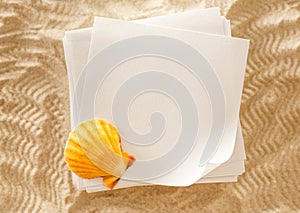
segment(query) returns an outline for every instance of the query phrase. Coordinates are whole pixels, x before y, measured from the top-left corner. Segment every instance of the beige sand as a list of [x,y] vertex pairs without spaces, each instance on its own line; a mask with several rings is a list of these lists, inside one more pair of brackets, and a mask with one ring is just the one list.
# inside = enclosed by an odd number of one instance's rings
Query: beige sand
[[177,11],[182,11],[196,6],[198,1],[188,0],[181,1],[153,0],[140,1],[88,0],[83,3],[76,1],[15,1],[10,0],[0,3],[0,151],[1,176],[0,181],[0,212],[155,212],[246,212],[300,212],[300,51],[300,0],[291,1],[237,0],[213,0],[201,1],[200,7],[220,6],[223,14],[232,21],[233,35],[251,39],[251,44],[240,114],[247,153],[246,172],[237,183],[196,185],[184,188],[176,188],[155,186],[134,188],[90,194],[78,191],[73,187],[70,174],[63,160],[63,151],[69,130],[69,117],[68,84],[61,39],[67,30],[91,26],[94,15],[126,19],[142,18]]

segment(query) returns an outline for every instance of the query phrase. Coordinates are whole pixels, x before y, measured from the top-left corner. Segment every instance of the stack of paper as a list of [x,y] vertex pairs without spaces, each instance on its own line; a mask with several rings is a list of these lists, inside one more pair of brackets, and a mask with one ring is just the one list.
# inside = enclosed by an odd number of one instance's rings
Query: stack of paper
[[[244,171],[245,151],[238,117],[249,42],[248,40],[230,37],[230,22],[220,15],[219,8],[210,8],[132,21],[126,21],[95,17],[93,28],[67,31],[63,40],[70,87],[71,123],[72,130],[81,122],[95,117],[102,118],[114,124],[120,132],[122,139],[122,147],[127,152],[135,156],[137,160],[122,176],[115,188],[120,188],[153,184],[173,186],[187,186],[194,183],[235,182]],[[81,190],[92,192],[107,190],[100,178],[85,180],[72,173],[74,184]]]

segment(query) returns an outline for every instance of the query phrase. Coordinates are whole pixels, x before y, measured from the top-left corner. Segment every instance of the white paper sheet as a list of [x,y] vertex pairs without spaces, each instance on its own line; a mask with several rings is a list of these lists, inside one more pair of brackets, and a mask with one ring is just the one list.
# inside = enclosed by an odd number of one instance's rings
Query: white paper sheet
[[[82,53],[80,58],[83,60],[72,60],[75,61],[80,64],[74,65],[74,63],[70,63],[74,66],[71,68],[73,74],[75,69],[76,70],[76,66],[77,68],[81,66],[81,68],[84,64],[84,56],[86,56],[87,48],[83,48],[86,47],[89,43],[89,35],[87,35],[90,30],[86,29],[81,31],[80,34],[76,35],[77,34],[73,32],[68,35],[67,33],[67,38],[69,37],[68,42],[76,42],[77,48],[79,47],[79,49],[84,50],[85,50],[85,54],[84,52],[83,54],[81,50],[81,54]],[[68,70],[69,68],[72,65],[68,65]],[[80,71],[81,70],[80,68],[76,71]],[[80,45],[82,45],[82,48],[80,48]],[[72,58],[72,56],[68,56],[71,58]],[[152,19],[156,20],[155,18]],[[244,158],[245,157],[241,158],[244,159]],[[72,46],[71,44],[70,46]],[[71,78],[70,80],[72,80]],[[121,184],[120,182],[119,184]],[[71,35],[73,36],[70,36]],[[79,37],[76,37],[77,36]],[[74,48],[74,45],[73,46]],[[76,52],[75,53],[76,55]],[[70,89],[71,91],[71,88]]]
[[[143,25],[117,20],[95,17],[90,54],[95,56],[84,70],[84,76],[78,85],[82,85],[75,95],[79,99],[79,103],[84,103],[84,107],[78,107],[82,111],[74,113],[80,115],[78,123],[94,117],[101,117],[116,124],[123,138],[123,145],[128,152],[142,160],[137,162],[124,173],[122,177],[129,180],[142,180],[149,183],[169,185],[190,185],[203,175],[207,161],[211,159],[218,147],[218,144],[212,144],[218,140],[230,143],[232,148],[227,146],[223,148],[219,163],[223,163],[231,156],[235,139],[238,122],[238,116],[248,45],[248,41],[241,39],[224,37],[215,35],[174,29]],[[166,86],[163,82],[158,88],[169,92],[173,90],[166,90],[172,85],[181,86],[176,81],[169,78],[170,70],[177,79],[182,75],[188,74],[180,70],[176,76],[176,68],[167,62],[156,58],[152,59],[140,61],[136,60],[125,68],[111,72],[107,78],[110,65],[104,70],[105,74],[97,74],[100,66],[104,66],[108,59],[117,61],[117,54],[122,58],[124,54],[128,54],[132,52],[113,52],[114,56],[106,55],[104,50],[100,55],[96,53],[108,46],[107,52],[114,48],[111,44],[121,46],[125,44],[116,42],[126,38],[134,37],[135,42],[138,38],[134,36],[141,36],[142,42],[137,44],[137,51],[155,45],[147,43],[149,36],[145,41],[143,36],[155,35],[155,44],[162,42],[157,46],[160,52],[165,50],[163,46],[170,41],[168,48],[175,49],[164,54],[170,54],[178,60],[183,60],[185,64],[189,59],[183,59],[188,55],[197,54],[176,41],[182,41],[195,49],[205,57],[200,61],[200,54],[197,60],[201,67],[212,71],[198,72],[199,77],[203,78],[201,83],[207,84],[204,89],[202,85],[192,82],[192,78],[186,75],[187,81],[185,87],[191,86],[186,94],[191,94],[192,98],[182,95],[174,100],[181,102],[180,108],[186,103],[191,107],[196,104],[201,122],[206,124],[196,129],[194,124],[198,123],[197,112],[184,110],[179,113],[186,113],[180,117],[187,120],[182,130],[179,140],[193,142],[188,139],[193,134],[197,135],[196,144],[187,145],[179,147],[180,141],[173,147],[181,150],[177,154],[184,156],[184,148],[187,154],[190,147],[194,147],[183,162],[174,162],[179,159],[171,156],[168,160],[166,155],[162,158],[157,157],[165,152],[171,153],[170,149],[166,151],[167,146],[162,146],[158,149],[151,146],[136,146],[124,137],[129,137],[130,129],[122,130],[128,124],[118,125],[120,121],[125,122],[126,118],[121,118],[122,111],[113,119],[112,115],[118,111],[111,112],[114,102],[127,106],[122,98],[118,98],[118,94],[124,91],[125,86],[120,89],[119,85],[129,84],[132,88],[132,83],[127,83],[130,78],[142,79],[147,74],[147,81],[143,81],[143,85],[133,85],[143,89],[153,75],[159,77],[154,79],[155,83],[159,78],[166,78],[165,82],[174,82]],[[145,108],[151,108],[152,102],[137,108],[133,112],[140,116]],[[154,156],[155,160],[150,160],[138,154],[147,153],[152,153],[156,152]],[[175,139],[169,137],[160,139],[155,145],[166,141],[170,142]],[[139,71],[144,67],[154,70],[161,71],[145,73]],[[200,159],[204,158],[203,166],[196,170],[199,166],[199,153],[203,153]],[[95,79],[96,74],[103,82],[100,94],[98,85],[100,81]],[[135,118],[131,117],[131,123],[137,123],[141,120],[139,116]],[[181,138],[184,133],[186,127],[188,132],[195,131],[191,134]],[[181,121],[172,119],[172,123],[167,123],[167,128],[171,124],[176,124]],[[188,53],[176,52],[177,48]],[[155,104],[149,112],[157,109]],[[135,51],[135,47],[131,45],[131,51]],[[184,179],[180,174],[188,174]],[[182,91],[182,89],[173,94],[173,96]],[[193,122],[189,128],[185,126]],[[128,95],[128,90],[125,95],[119,97],[124,97]],[[95,114],[90,111],[95,108]],[[167,164],[173,164],[174,169]],[[153,64],[153,60],[160,62]],[[98,94],[94,93],[98,88]],[[117,123],[114,119],[120,119]],[[153,41],[151,36],[149,42]],[[193,66],[192,62],[188,66]],[[157,154],[157,150],[162,151]],[[107,58],[102,61],[103,57]]]

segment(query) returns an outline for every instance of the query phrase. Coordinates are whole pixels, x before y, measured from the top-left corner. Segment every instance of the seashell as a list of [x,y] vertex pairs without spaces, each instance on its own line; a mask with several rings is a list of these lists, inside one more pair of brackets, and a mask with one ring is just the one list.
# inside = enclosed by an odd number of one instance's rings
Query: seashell
[[135,158],[124,151],[121,146],[121,139],[119,134],[115,127],[107,121],[99,119],[91,119],[93,120],[88,120],[78,125],[69,135],[64,154],[65,160],[70,170],[77,175],[82,178],[88,179],[101,177],[103,178],[103,182],[108,188],[113,189],[126,169],[134,163]]

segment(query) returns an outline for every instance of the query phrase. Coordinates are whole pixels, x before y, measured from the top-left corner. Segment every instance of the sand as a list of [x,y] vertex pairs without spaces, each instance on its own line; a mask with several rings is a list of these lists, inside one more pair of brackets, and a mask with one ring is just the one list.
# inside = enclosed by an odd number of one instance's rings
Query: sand
[[[0,2],[0,163],[1,167],[0,186],[0,212],[200,212],[300,212],[300,48],[300,0],[291,1],[265,0],[216,0],[198,1],[186,0],[182,1],[152,0],[140,1],[88,0],[83,3],[76,1],[8,1]],[[222,14],[232,21],[232,34],[238,37],[249,38],[251,42],[245,80],[240,114],[247,155],[246,172],[237,183],[215,184],[203,184],[182,188],[155,186],[141,187],[89,194],[77,190],[73,187],[70,174],[63,159],[63,151],[70,128],[69,117],[68,82],[61,40],[66,30],[91,26],[95,15],[129,20],[148,17],[195,8],[198,4],[200,8],[215,6],[221,6]]]

